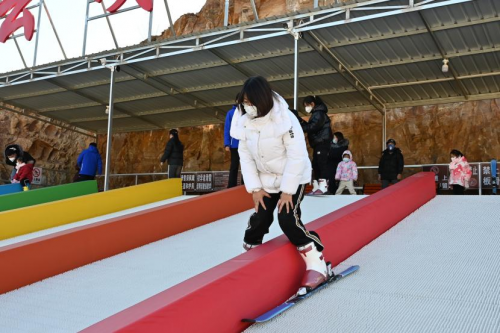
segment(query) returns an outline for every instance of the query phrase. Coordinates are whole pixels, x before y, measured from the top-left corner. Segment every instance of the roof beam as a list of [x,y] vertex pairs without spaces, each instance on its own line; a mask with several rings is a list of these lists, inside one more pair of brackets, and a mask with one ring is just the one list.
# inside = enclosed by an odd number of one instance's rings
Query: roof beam
[[[362,38],[355,40],[350,40],[337,43],[329,43],[327,47],[339,47],[373,42],[405,37],[422,34],[427,34],[428,30],[425,28],[422,30],[404,31],[391,34],[372,35],[366,38]],[[448,30],[463,27],[485,24],[500,21],[500,16],[493,16],[495,17],[485,18],[474,21],[468,21],[456,22],[446,25],[431,28],[433,32]],[[223,62],[216,64],[210,63],[197,66],[183,67],[151,73],[149,77],[153,77],[185,72],[194,71],[202,69],[214,68],[220,66],[224,66]],[[293,55],[293,49],[288,49],[262,55],[246,58],[231,60],[231,64],[238,66],[238,64],[267,59]],[[20,98],[24,98],[48,95],[60,92],[61,91],[44,91],[36,94],[27,94],[19,95],[6,99],[6,101],[13,100]],[[378,67],[395,65],[407,63],[406,61],[395,62],[395,60],[385,64],[380,63],[375,65],[355,67],[350,69],[355,71],[373,67]],[[448,55],[449,59],[471,54],[476,54],[486,52],[494,52],[498,50],[494,49],[482,49],[484,50],[472,51],[461,53]],[[109,85],[109,82],[102,81],[94,84],[76,87],[72,87],[76,89],[94,87],[104,85]],[[431,60],[431,58],[422,58],[417,59],[411,59],[407,62],[415,62]],[[314,52],[314,49],[301,49],[300,54]],[[122,82],[130,80],[121,78],[116,82]],[[219,55],[223,55],[220,52],[216,51]],[[247,75],[240,71],[243,75],[250,76],[252,75]],[[211,49],[208,51],[214,51],[217,49]],[[238,71],[241,67],[237,68],[233,66]],[[432,59],[439,59],[437,57]]]
[[[83,97],[101,105],[106,108],[107,104],[107,103],[100,101],[100,100],[80,91],[66,87],[62,84],[59,83],[52,79],[47,80],[52,84]],[[144,119],[118,107],[114,107],[115,110],[119,112],[147,123],[157,128],[161,128],[161,127],[145,119]]]
[[[400,87],[422,85],[436,83],[453,81],[454,77],[444,77],[442,78],[438,78],[426,80],[400,82],[371,86],[367,86],[371,91],[376,90]],[[320,91],[304,91],[300,96],[304,97],[313,93],[331,95],[357,92],[357,89],[344,87]],[[137,114],[143,116],[154,114],[158,114],[181,111],[187,111],[197,109],[191,105],[186,107],[177,107],[158,110],[144,111]],[[43,113],[72,110],[100,105],[101,104],[95,103],[90,104],[85,104],[66,107],[61,107],[46,109],[39,112]],[[477,74],[473,74],[460,76],[457,79],[462,80],[487,77],[496,76],[500,76],[500,71]],[[300,75],[300,78],[314,77],[321,75],[329,75],[337,73],[337,71],[333,69],[331,70],[319,73],[307,73]],[[285,81],[293,80],[293,75],[292,74],[269,79],[267,80],[270,82]],[[225,89],[240,86],[244,83],[242,82],[238,82],[240,83],[224,85],[213,89]],[[124,100],[120,99],[117,103],[132,101],[141,97],[142,96],[131,96]],[[232,103],[228,103],[223,104],[217,103],[210,103],[209,107],[228,106]]]
[[[355,67],[351,67],[351,71],[355,72],[375,68],[379,68],[397,66],[406,64],[432,61],[442,59],[442,55],[429,55],[428,57],[422,58],[411,58],[398,61],[392,59],[386,62],[366,65]],[[448,59],[452,59],[472,55],[477,55],[491,53],[500,52],[500,48],[482,48],[484,49],[466,51],[447,55]],[[43,96],[65,92],[65,89],[52,89],[52,90],[34,94],[26,94],[14,96],[10,98],[6,98],[5,101],[12,101],[20,99]],[[231,85],[211,86],[198,87],[189,89],[183,89],[182,91],[190,93],[206,91],[237,86],[240,83]],[[72,89],[76,90],[109,85],[109,81],[100,81],[94,84],[89,84],[73,87]],[[333,74],[337,70],[324,70],[315,74],[314,73],[302,73],[300,77],[305,77],[327,75]],[[286,80],[288,75],[267,78],[270,82]],[[242,63],[269,58],[268,56],[264,57],[251,59],[247,61],[231,61],[237,66]],[[117,78],[117,83],[131,81],[135,79],[135,78],[131,76],[127,78]],[[168,74],[161,72],[163,73],[148,73],[148,79]],[[212,68],[225,65],[218,65],[211,67],[203,67],[203,69]],[[283,55],[281,52],[276,54],[275,58]]]
[[215,49],[210,49],[209,51],[227,64],[232,67],[246,77],[249,77],[254,76],[250,72],[242,68],[237,64],[235,63]]
[[[348,13],[352,10],[363,11],[363,7],[367,7],[373,4],[390,1],[388,0],[370,0],[362,2],[305,13],[298,13],[285,18],[277,18],[267,21],[257,22],[247,25],[237,25],[215,31],[211,31],[200,35],[186,36],[182,39],[166,40],[155,45],[137,45],[130,48],[100,54],[96,57],[115,59],[117,55],[123,59],[122,65],[160,58],[185,54],[214,48],[287,35],[289,33],[283,29],[269,31],[261,27],[275,26],[291,20],[321,20],[321,15],[329,15],[333,12],[343,11]],[[102,69],[102,65],[90,66],[86,68],[76,68],[60,72],[56,70],[62,63],[38,67],[34,70],[23,70],[0,77],[6,81],[0,85],[16,85],[28,82],[39,81],[60,76],[73,74]],[[370,15],[362,15],[358,17],[348,18],[344,20],[300,27],[297,31],[313,30],[372,19],[404,14],[404,13],[459,4],[460,3],[470,2],[474,0],[449,0],[416,6]],[[224,39],[238,33],[247,35],[230,41]],[[82,58],[64,63],[68,66],[81,62]],[[98,59],[88,59],[83,62],[93,63]],[[163,49],[171,48],[171,52],[162,52]],[[193,45],[179,45],[182,43],[193,43]],[[247,36],[251,32],[259,34]],[[27,73],[30,78],[23,78]],[[204,40],[203,44],[199,44],[200,40]]]
[[[452,97],[444,99],[435,100],[433,99],[413,101],[406,102],[390,103],[386,104],[388,110],[396,108],[411,107],[425,105],[450,103],[461,102],[465,102],[465,98],[461,96],[459,97]],[[329,114],[335,114],[357,112],[376,111],[372,105],[361,105],[363,106],[333,108],[329,108]],[[180,122],[177,121],[165,124],[165,128],[174,127],[181,128],[186,127],[215,124],[213,122],[207,121],[197,121],[190,120],[186,121]],[[480,100],[500,98],[500,93],[491,93],[493,94],[469,95],[469,101],[473,101]],[[118,128],[113,132],[127,132],[138,131],[153,130],[150,128],[138,127],[133,129],[127,128]],[[102,131],[85,125],[87,123],[82,123],[82,125],[76,124],[75,126],[97,132],[98,134],[105,133],[106,129],[104,124]],[[105,124],[106,119],[99,120]]]
[[[453,77],[449,77],[445,78],[441,78],[427,81],[402,82],[402,83],[373,86],[367,87],[371,90],[378,90],[399,87],[419,85],[436,83],[453,81]],[[173,108],[169,108],[158,110],[143,111],[138,114],[142,116],[146,116],[176,112],[191,111],[196,109],[188,107],[175,107]],[[327,89],[316,92],[324,96],[330,96],[340,94],[344,94],[357,92],[357,90],[353,88],[348,88],[344,89]],[[462,76],[457,79],[461,80],[470,79],[493,76],[500,76],[500,72],[493,72],[491,73],[477,74]],[[209,107],[222,107],[231,105],[232,101],[221,101],[216,103],[212,103]],[[91,119],[76,119],[69,122],[74,123],[108,119],[105,117],[98,117]],[[449,97],[439,98],[432,100],[435,103],[442,103],[447,101]],[[302,98],[311,94],[311,92],[304,91],[298,97]],[[395,103],[385,103],[386,108],[394,107]],[[293,99],[292,95],[281,94],[286,99]],[[405,102],[398,102],[398,105]],[[481,96],[485,98],[483,93]],[[462,102],[465,99],[461,98]],[[410,103],[414,103],[412,100]],[[498,95],[500,95],[499,91]]]
[[422,12],[418,12],[419,15],[425,26],[435,45],[439,51],[443,59],[447,59],[449,62],[448,66],[457,86],[461,92],[463,96],[467,99],[470,94],[465,86],[458,78],[458,74],[454,68],[451,62],[447,57],[447,55],[437,36],[432,30],[427,21],[423,15]]
[[[143,82],[153,88],[158,90],[179,100],[182,102],[192,106],[196,109],[198,103],[206,107],[210,107],[210,104],[206,101],[193,95],[188,92],[183,91],[183,90],[162,78],[154,77],[150,77],[147,73],[143,71],[135,65],[127,65],[129,66],[124,66],[123,71],[128,74]],[[225,120],[225,116],[228,110],[216,107],[215,118],[221,120]],[[218,111],[223,112],[220,116]]]
[[383,101],[372,92],[370,90],[345,64],[315,33],[311,31],[308,31],[303,34],[303,40],[307,42],[311,47],[317,51],[319,55],[333,67],[334,67],[341,76],[351,85],[371,104],[382,114],[385,114],[385,106]]

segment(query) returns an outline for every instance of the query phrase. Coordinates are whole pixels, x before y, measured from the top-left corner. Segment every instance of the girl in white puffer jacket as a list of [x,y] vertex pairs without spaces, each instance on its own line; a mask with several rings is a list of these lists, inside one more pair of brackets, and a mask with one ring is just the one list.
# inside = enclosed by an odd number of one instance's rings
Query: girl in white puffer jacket
[[304,135],[297,119],[289,110],[286,101],[272,90],[268,82],[263,77],[251,77],[245,82],[238,101],[239,106],[233,117],[230,136],[239,140],[239,151],[242,173],[247,191],[252,193],[256,212],[250,217],[244,240],[244,249],[249,250],[261,244],[273,221],[274,211],[278,205],[278,218],[280,226],[289,239],[298,249],[307,266],[301,287],[312,290],[328,278],[328,271],[322,254],[323,246],[316,232],[308,232],[300,220],[300,204],[304,196],[305,185],[310,182],[312,169],[307,150]]

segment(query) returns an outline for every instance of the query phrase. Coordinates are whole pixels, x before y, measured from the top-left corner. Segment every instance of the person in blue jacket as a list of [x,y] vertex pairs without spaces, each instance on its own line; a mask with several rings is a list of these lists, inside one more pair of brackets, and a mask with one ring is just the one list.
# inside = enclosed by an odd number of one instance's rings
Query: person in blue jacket
[[[237,104],[234,104],[231,110],[227,113],[225,122],[224,133],[224,145],[226,151],[231,153],[231,160],[229,178],[228,184],[228,188],[231,188],[237,186],[237,182],[239,166],[240,162],[238,150],[239,142],[238,140],[230,136],[231,125],[234,113],[237,107]],[[239,100],[239,94],[237,94],[235,101]],[[242,182],[243,184],[243,177]]]
[[96,143],[91,143],[87,149],[83,151],[79,156],[77,161],[77,165],[79,169],[79,175],[75,182],[94,180],[97,173],[102,174],[102,160],[98,150]]

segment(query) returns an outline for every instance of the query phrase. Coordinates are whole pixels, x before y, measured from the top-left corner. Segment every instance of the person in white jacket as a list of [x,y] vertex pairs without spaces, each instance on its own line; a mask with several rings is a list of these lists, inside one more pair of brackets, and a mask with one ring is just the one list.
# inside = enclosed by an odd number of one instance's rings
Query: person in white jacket
[[278,206],[278,220],[283,231],[298,250],[306,264],[306,272],[300,285],[310,291],[328,279],[329,271],[322,255],[323,245],[317,233],[307,231],[300,218],[301,214],[300,205],[304,197],[305,185],[310,183],[312,170],[302,129],[296,117],[289,110],[286,101],[272,90],[268,82],[262,77],[251,77],[245,82],[238,101],[239,105],[233,117],[231,128],[231,136],[240,140],[238,151],[240,156],[241,167],[247,191],[252,194],[256,212],[251,215],[245,232],[243,248],[247,251],[261,244],[273,221],[274,211]]

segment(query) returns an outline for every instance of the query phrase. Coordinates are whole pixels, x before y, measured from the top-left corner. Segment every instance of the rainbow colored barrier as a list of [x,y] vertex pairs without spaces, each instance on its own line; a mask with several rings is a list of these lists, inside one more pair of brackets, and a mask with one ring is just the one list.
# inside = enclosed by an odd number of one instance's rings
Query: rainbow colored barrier
[[[95,217],[112,213],[158,201],[164,200],[181,195],[182,191],[181,179],[170,179],[161,181],[94,194],[52,202],[20,209],[6,211],[0,213],[0,240],[18,236]],[[17,218],[22,215],[22,219]]]
[[19,192],[1,196],[0,199],[0,212],[42,204],[76,197],[96,193],[98,192],[97,181],[84,181],[86,182],[81,182],[56,186],[43,188],[39,189]]
[[79,227],[7,246],[0,248],[0,261],[2,269],[9,274],[0,274],[0,294],[16,289],[41,280],[82,266],[162,239],[215,221],[244,211],[254,207],[250,196],[245,191],[243,186],[146,210],[120,217]]

